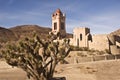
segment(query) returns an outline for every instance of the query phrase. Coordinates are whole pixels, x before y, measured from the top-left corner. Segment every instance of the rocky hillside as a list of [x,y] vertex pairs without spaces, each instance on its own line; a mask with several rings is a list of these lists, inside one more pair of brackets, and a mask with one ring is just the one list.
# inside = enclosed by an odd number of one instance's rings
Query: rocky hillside
[[50,28],[41,27],[37,25],[20,25],[22,26],[17,26],[9,29],[12,31],[17,35],[18,39],[20,39],[26,37],[32,37],[33,33],[36,32],[37,34],[38,35],[42,38],[46,38],[48,34],[51,30]]
[[10,41],[18,39],[17,38],[14,33],[10,30],[2,27],[0,27],[0,42],[5,42]]
[[111,35],[115,35],[120,36],[120,29],[119,29],[115,31],[110,33]]
[[[11,40],[13,41],[23,39],[25,37],[33,37],[33,33],[36,32],[38,36],[39,35],[42,39],[46,39],[48,35],[51,30],[51,28],[42,27],[37,25],[22,25],[14,27],[8,29],[0,27],[0,42],[12,41]],[[72,34],[67,34],[67,38],[72,38]]]

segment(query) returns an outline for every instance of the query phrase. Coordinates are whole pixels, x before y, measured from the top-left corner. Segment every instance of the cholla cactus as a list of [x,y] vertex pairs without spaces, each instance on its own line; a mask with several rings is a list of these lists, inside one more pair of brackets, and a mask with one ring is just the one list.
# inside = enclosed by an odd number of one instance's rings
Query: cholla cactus
[[25,71],[26,71],[28,78],[32,78],[31,77],[35,80],[51,80],[53,78],[53,74],[56,66],[58,62],[59,62],[65,58],[69,53],[70,51],[69,40],[67,41],[66,39],[65,42],[63,44],[59,44],[59,42],[53,42],[53,39],[51,39],[44,41],[46,40],[42,40],[37,36],[36,35],[34,39],[25,38],[25,40],[18,43],[20,44],[16,45],[9,45],[7,49],[8,50],[2,51],[2,55],[5,59],[6,61],[9,65],[18,67],[24,70]]

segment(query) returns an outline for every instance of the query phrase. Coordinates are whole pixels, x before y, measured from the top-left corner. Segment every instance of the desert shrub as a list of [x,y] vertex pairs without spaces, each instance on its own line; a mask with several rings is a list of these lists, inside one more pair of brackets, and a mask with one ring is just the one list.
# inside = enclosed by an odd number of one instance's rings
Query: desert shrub
[[8,40],[5,38],[1,38],[0,41],[2,43],[6,43]]
[[83,57],[87,57],[88,56],[82,53],[77,53],[77,56]]
[[0,48],[4,47],[3,46],[1,42],[0,44]]
[[98,55],[102,55],[106,53],[103,51],[98,51]]
[[88,51],[94,53],[92,52],[96,52],[97,51],[93,49],[89,49]]
[[81,49],[81,51],[88,51],[90,49],[86,47],[80,47]]
[[77,46],[72,46],[71,44],[71,50],[74,51],[79,51],[81,49]]
[[14,66],[15,66],[24,70],[27,74],[28,78],[32,78],[31,77],[35,80],[52,80],[56,65],[62,60],[64,60],[65,57],[69,54],[70,50],[69,42],[67,41],[62,44],[59,44],[59,42],[53,42],[54,39],[52,38],[51,40],[50,38],[47,40],[42,40],[36,35],[34,35],[34,38],[26,38],[22,41],[19,42],[19,44],[15,44],[9,45],[6,47],[7,49],[2,51],[2,57],[4,57],[4,58],[9,65]]
[[111,54],[110,50],[109,49],[105,49],[105,52],[109,54]]
[[74,51],[88,51],[89,49],[90,48],[84,47],[72,46],[71,44],[71,50]]

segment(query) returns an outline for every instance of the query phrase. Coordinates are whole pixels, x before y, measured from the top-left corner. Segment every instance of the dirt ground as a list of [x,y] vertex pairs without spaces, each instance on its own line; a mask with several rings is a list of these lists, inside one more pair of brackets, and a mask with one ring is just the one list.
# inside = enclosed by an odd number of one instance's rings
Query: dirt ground
[[[111,60],[107,61],[103,61],[89,62],[85,63],[73,64],[68,64],[58,65],[56,68],[55,73],[55,77],[66,77],[66,80],[120,80],[120,60]],[[20,69],[16,68],[13,68],[5,63],[4,61],[0,61],[0,80],[27,80],[25,72]]]
[[111,60],[107,61],[103,61],[89,62],[85,63],[77,64],[63,65],[57,66],[56,71],[56,75],[54,76],[62,76],[66,77],[67,80],[120,80],[120,75],[119,77],[120,73],[120,60]]
[[26,80],[26,78],[27,80],[26,75],[24,71],[20,69],[15,67],[13,68],[6,63],[7,62],[1,61],[0,62],[0,80]]

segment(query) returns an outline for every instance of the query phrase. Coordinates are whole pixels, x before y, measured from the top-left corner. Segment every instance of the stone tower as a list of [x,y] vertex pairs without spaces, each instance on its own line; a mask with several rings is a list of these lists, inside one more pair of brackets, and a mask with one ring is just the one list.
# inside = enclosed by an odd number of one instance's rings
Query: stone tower
[[65,19],[66,18],[65,14],[62,13],[60,9],[57,9],[52,15],[52,31],[55,35],[56,34],[59,32],[62,38],[66,36],[66,32]]

